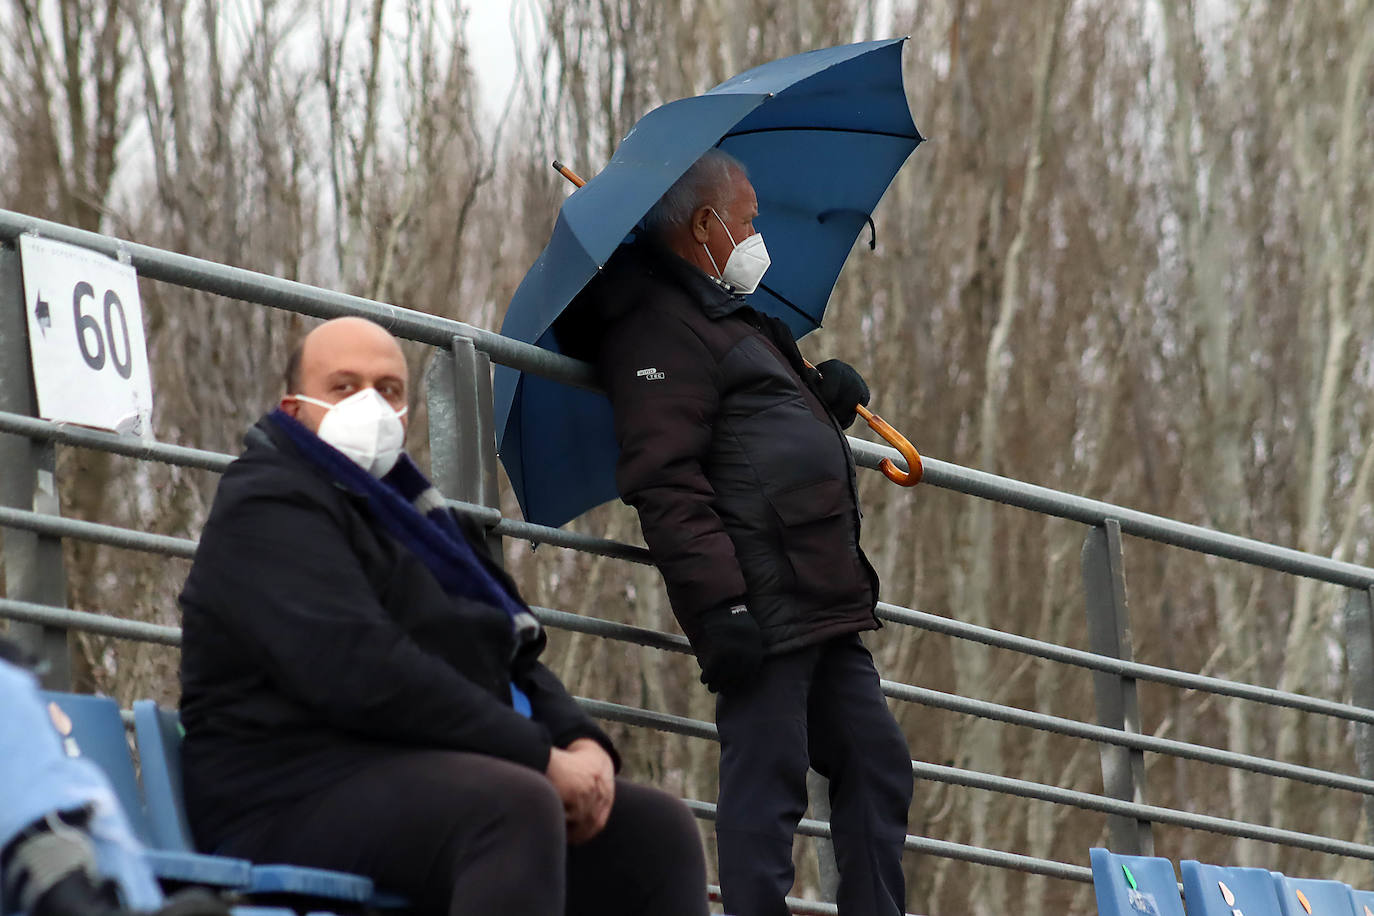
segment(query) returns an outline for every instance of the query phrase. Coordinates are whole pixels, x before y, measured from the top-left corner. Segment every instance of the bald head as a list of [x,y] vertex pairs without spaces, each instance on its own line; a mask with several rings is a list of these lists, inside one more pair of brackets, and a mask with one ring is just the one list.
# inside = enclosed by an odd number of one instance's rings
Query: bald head
[[327,321],[311,331],[292,355],[287,371],[287,391],[280,408],[316,432],[325,413],[325,408],[297,400],[290,396],[300,394],[333,404],[368,387],[375,388],[392,407],[398,411],[406,406],[408,370],[404,355],[396,339],[381,326],[367,319],[349,316]]

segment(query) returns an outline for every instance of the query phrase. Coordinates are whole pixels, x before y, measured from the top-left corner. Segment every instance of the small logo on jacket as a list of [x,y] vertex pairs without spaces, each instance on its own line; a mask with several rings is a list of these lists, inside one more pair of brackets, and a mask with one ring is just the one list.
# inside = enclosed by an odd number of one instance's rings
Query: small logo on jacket
[[666,374],[658,370],[654,367],[649,367],[638,370],[636,373],[637,376],[646,380],[663,380]]

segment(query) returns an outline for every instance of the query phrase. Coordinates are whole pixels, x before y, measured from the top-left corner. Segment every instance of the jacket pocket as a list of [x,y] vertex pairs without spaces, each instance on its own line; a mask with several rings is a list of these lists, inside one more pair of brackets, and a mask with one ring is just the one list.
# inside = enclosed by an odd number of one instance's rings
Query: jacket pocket
[[768,495],[782,525],[781,539],[784,555],[791,568],[794,592],[809,602],[824,603],[844,597],[851,598],[861,583],[856,578],[858,560],[850,511],[852,506],[846,484],[841,480],[828,479]]

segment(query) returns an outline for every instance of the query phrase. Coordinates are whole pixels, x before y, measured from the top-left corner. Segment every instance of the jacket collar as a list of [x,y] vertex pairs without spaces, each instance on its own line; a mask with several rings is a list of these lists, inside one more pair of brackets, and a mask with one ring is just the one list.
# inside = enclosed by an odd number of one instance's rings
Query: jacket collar
[[650,258],[663,274],[686,291],[708,317],[714,320],[725,317],[748,305],[747,301],[721,280],[710,276],[665,246],[653,240],[645,240],[642,244],[646,247]]
[[[270,413],[263,415],[247,432],[244,437],[245,454],[252,452],[273,452],[286,456],[291,460],[299,462],[308,468],[312,474],[323,477],[327,476],[303,456],[301,451],[281,429],[269,419]],[[334,486],[355,497],[365,497],[364,492],[337,479],[330,479]]]

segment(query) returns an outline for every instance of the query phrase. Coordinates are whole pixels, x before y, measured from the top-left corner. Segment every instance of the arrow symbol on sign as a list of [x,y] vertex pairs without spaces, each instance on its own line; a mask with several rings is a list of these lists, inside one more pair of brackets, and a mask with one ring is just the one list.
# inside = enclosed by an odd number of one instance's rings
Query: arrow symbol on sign
[[46,329],[51,328],[51,317],[49,303],[41,298],[41,290],[38,294],[35,309],[35,315],[36,321],[41,330],[44,337],[46,336]]

